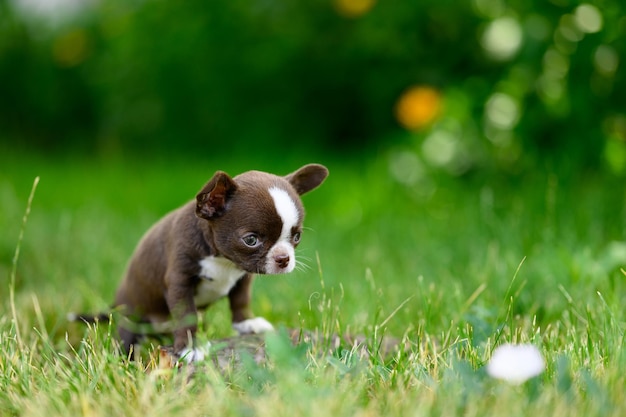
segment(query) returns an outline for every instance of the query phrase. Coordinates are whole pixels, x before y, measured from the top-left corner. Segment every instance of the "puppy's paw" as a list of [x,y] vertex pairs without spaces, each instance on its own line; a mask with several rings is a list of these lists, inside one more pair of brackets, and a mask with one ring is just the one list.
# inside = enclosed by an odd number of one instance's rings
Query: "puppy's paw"
[[188,364],[195,362],[202,362],[209,353],[211,347],[211,343],[207,342],[205,346],[199,346],[192,348],[187,347],[183,349],[177,353],[179,360]]
[[256,334],[270,332],[275,330],[272,324],[265,319],[261,317],[255,317],[257,318],[248,319],[237,323],[233,323],[232,327],[240,334]]

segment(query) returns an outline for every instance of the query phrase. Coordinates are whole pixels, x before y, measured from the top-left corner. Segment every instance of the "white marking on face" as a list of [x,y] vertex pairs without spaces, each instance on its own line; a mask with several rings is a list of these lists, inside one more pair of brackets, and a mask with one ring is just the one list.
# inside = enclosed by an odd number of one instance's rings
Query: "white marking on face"
[[274,201],[276,209],[283,223],[282,231],[280,239],[285,239],[290,238],[291,230],[299,221],[299,214],[295,203],[286,191],[277,187],[271,187],[269,192]]
[[[291,239],[292,228],[298,224],[300,217],[296,204],[286,191],[277,187],[270,187],[269,192],[274,202],[276,210],[282,221],[282,228],[280,237],[268,253],[266,261],[266,272],[270,274],[285,273],[291,272],[295,267],[295,251]],[[275,258],[278,256],[288,256],[289,260],[288,265],[284,268],[280,268],[277,264]]]
[[193,300],[197,306],[205,306],[210,304],[227,295],[234,286],[243,276],[245,272],[237,267],[232,261],[222,257],[210,256],[203,258],[199,263],[201,268],[199,274],[202,279],[197,288],[197,293]]

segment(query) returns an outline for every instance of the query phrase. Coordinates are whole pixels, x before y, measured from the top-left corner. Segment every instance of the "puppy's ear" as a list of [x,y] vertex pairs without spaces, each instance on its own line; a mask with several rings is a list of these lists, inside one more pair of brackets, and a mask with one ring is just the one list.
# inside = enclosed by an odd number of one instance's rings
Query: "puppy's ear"
[[232,178],[222,171],[218,171],[196,196],[196,215],[201,218],[209,220],[221,216],[226,210],[227,201],[237,188],[236,184]]
[[328,169],[324,166],[319,164],[309,164],[302,167],[296,171],[286,176],[285,179],[295,188],[296,192],[300,195],[312,190],[320,185],[325,180],[329,173]]

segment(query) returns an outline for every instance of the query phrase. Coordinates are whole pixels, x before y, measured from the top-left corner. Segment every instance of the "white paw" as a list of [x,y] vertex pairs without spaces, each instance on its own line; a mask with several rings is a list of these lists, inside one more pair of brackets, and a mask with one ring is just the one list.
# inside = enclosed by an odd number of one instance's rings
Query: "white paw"
[[233,323],[232,327],[240,334],[249,334],[253,333],[256,334],[274,331],[272,324],[265,319],[261,317],[249,319],[237,323]]
[[208,354],[212,343],[208,342],[203,346],[192,348],[187,347],[178,352],[179,361],[183,361],[188,364],[194,362],[199,362],[203,361]]

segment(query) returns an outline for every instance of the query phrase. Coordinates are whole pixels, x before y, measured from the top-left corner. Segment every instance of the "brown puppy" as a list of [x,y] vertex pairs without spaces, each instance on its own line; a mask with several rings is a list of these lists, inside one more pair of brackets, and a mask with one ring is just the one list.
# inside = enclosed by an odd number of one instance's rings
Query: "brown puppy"
[[[319,186],[329,174],[323,165],[309,164],[284,177],[257,171],[249,171],[232,178],[223,172],[217,172],[192,201],[166,215],[149,230],[140,241],[130,261],[124,278],[118,289],[113,306],[135,322],[151,323],[156,327],[167,322],[172,326],[175,352],[189,361],[203,358],[201,351],[193,349],[198,308],[206,307],[225,296],[229,298],[233,327],[240,333],[259,333],[274,329],[264,318],[254,318],[250,308],[252,274],[281,274],[293,271],[296,263],[294,250],[301,238],[304,209],[299,196]],[[134,326],[120,325],[119,332],[123,346],[128,352],[142,334]],[[78,316],[80,320],[88,316]]]

